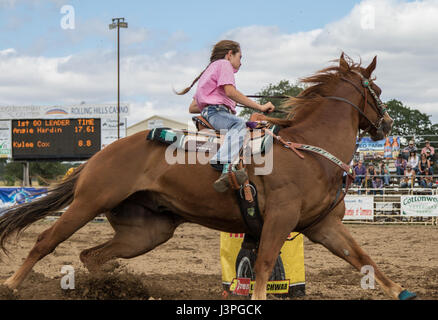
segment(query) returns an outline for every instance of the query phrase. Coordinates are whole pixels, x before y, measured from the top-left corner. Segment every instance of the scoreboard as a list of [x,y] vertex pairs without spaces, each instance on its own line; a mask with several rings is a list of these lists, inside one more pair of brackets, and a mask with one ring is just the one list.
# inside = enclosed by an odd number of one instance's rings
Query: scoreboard
[[28,119],[12,120],[12,124],[11,128],[12,134],[11,144],[12,150],[12,159],[17,160],[84,160],[89,158],[101,149],[101,120],[98,118],[76,118],[74,119]]

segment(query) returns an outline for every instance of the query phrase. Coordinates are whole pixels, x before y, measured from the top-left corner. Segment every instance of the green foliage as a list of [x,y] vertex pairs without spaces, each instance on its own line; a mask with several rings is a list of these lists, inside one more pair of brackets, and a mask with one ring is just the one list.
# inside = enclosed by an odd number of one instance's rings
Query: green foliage
[[404,136],[425,135],[438,135],[438,124],[432,124],[431,120],[429,115],[423,113],[416,109],[413,109],[407,106],[403,105],[403,103],[397,100],[393,99],[385,103],[388,107],[388,112],[391,117],[394,121],[393,128],[391,134],[394,135]]
[[23,168],[21,163],[17,163],[13,162],[7,163],[5,159],[2,159],[1,165],[2,169],[0,171],[2,172],[1,176],[4,181],[5,185],[9,186],[13,186],[15,182],[15,180],[22,180],[23,174]]
[[66,164],[59,162],[32,162],[30,165],[30,175],[33,177],[37,177],[39,185],[46,185],[55,180],[59,177],[64,175],[70,166]]
[[[29,169],[31,177],[37,179],[40,185],[46,185],[55,180],[59,177],[64,175],[69,168],[73,166],[71,163],[51,162],[30,162],[30,167]],[[3,159],[0,162],[0,177],[6,185],[11,186],[15,184],[15,181],[23,181],[23,162],[13,162],[15,161],[8,162]]]
[[[292,96],[294,97],[304,90],[304,87],[297,85],[292,84],[287,80],[282,80],[276,84],[270,84],[262,89],[262,90],[254,95],[263,96],[277,96],[281,95]],[[281,108],[281,103],[284,102],[284,99],[260,98],[256,99],[260,105],[269,102],[273,103],[277,110],[288,111]],[[249,108],[244,108],[238,115],[242,117],[249,118],[250,116],[256,110]],[[275,113],[275,112],[268,115],[271,117],[275,117],[282,118],[286,116],[286,113]]]

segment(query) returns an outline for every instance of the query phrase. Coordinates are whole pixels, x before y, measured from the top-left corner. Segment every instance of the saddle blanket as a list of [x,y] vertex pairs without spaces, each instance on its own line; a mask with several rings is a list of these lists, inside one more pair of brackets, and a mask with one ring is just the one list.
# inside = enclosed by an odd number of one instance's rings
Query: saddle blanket
[[[148,133],[147,140],[157,141],[169,145],[174,144],[178,149],[182,149],[189,152],[201,152],[216,153],[224,141],[224,135],[220,135],[219,132],[210,129],[206,129],[196,132],[194,132],[182,129],[160,128],[154,128]],[[259,129],[248,129],[250,136],[248,142],[244,147],[246,152],[251,152],[253,155],[267,152],[272,145],[273,139],[271,135],[265,133],[264,130],[271,130],[275,135],[279,131],[280,127],[275,125],[269,128]]]

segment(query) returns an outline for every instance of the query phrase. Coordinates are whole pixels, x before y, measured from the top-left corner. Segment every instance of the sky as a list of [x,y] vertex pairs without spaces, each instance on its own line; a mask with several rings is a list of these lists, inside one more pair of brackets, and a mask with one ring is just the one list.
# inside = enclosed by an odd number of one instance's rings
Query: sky
[[130,105],[129,126],[154,115],[159,115],[186,122],[189,118],[188,107],[196,89],[183,96],[174,95],[173,90],[185,89],[207,65],[212,46],[221,39],[238,40],[242,49],[242,67],[236,75],[236,87],[246,95],[255,94],[268,85],[284,80],[294,83],[328,66],[344,52],[356,61],[361,61],[366,67],[377,55],[376,83],[382,90],[382,101],[396,99],[431,116],[432,122],[438,123],[438,45],[438,0],[410,1],[393,0],[331,1],[255,0],[187,1],[41,0],[0,0],[0,105],[30,105],[57,106],[77,104],[83,101],[87,103],[117,103],[117,60],[116,31],[108,29],[113,17],[124,17],[129,26],[120,33],[120,53],[121,101]]

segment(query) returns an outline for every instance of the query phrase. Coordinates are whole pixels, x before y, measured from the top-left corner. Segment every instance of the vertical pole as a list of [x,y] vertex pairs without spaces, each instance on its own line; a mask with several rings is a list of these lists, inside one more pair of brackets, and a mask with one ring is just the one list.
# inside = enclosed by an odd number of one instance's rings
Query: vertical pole
[[30,186],[30,183],[29,162],[24,162],[23,165],[23,187],[27,187]]
[[118,79],[118,96],[117,115],[117,138],[120,139],[120,69],[120,37],[119,32],[120,28],[119,23],[120,22],[118,19],[117,24],[117,57],[118,63],[117,61]]

